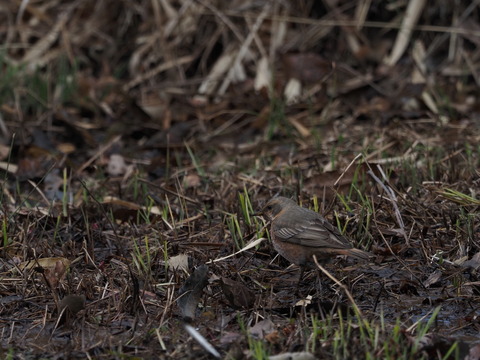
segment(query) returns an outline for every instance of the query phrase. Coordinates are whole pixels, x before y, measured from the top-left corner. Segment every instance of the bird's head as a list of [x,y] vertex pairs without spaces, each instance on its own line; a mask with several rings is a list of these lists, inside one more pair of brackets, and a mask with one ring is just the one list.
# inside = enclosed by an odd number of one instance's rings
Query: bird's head
[[285,209],[294,206],[298,205],[292,200],[288,198],[278,196],[273,198],[266,203],[262,209],[258,214],[265,216],[268,220],[272,220],[278,215]]

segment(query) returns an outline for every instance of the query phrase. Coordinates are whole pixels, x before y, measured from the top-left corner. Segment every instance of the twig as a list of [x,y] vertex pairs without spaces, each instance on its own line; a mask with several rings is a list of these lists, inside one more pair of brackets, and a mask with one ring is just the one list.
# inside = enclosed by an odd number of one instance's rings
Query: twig
[[[391,254],[410,274],[424,289],[426,288],[422,281],[411,271],[406,263],[398,256],[395,253],[381,232],[379,232],[380,235],[383,241],[389,250]],[[374,216],[373,221],[377,227],[378,229],[378,224],[374,214]]]
[[228,74],[220,87],[218,91],[218,95],[223,95],[232,81],[233,75],[237,70],[248,51],[249,46],[254,39],[256,34],[267,15],[270,8],[269,6],[265,6],[265,7],[258,17],[252,29],[249,34],[240,48]]
[[333,276],[332,274],[321,265],[320,265],[316,256],[317,255],[313,255],[313,257],[314,261],[318,268],[341,288],[342,288],[353,306],[356,314],[357,314],[361,317],[363,317],[363,315],[360,309],[355,302],[354,298],[353,297],[347,287]]
[[349,169],[362,155],[360,152],[350,163],[344,170],[338,178],[333,185],[334,186],[336,186],[343,177],[345,174]]
[[[407,245],[410,246],[410,243],[407,235],[405,231],[405,228],[403,220],[397,203],[397,199],[394,192],[391,187],[387,186],[375,175],[371,169],[367,173],[379,184],[382,189],[384,189],[387,195],[391,201],[393,205],[395,211],[395,215],[402,234],[404,238]],[[377,165],[378,170],[381,172],[383,178],[386,180],[386,176],[382,170],[381,166]]]
[[89,166],[104,153],[112,146],[121,139],[121,135],[118,135],[113,138],[106,144],[101,147],[92,157],[88,160],[76,171],[76,175],[78,175]]

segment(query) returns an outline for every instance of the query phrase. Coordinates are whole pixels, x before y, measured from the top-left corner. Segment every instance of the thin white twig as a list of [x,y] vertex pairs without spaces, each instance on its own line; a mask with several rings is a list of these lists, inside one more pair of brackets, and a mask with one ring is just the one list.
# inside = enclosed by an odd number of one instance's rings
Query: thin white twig
[[[373,172],[371,168],[367,173],[375,180],[386,193],[393,205],[396,219],[398,224],[400,228],[401,233],[403,236],[408,246],[410,245],[408,237],[405,231],[404,223],[398,206],[397,199],[393,190],[390,186],[385,185]],[[381,166],[377,165],[377,168],[381,173],[384,180],[388,181],[386,176]]]

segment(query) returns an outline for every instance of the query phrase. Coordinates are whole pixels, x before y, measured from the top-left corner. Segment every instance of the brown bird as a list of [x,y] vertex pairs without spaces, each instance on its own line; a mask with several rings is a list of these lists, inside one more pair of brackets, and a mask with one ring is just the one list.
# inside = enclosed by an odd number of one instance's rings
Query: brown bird
[[367,252],[354,248],[349,240],[339,232],[340,231],[319,214],[314,211],[298,206],[293,200],[283,197],[274,197],[264,206],[260,214],[265,215],[271,222],[270,236],[274,247],[278,253],[289,261],[301,267],[300,281],[303,275],[304,267],[314,265],[313,256],[315,254],[319,262],[326,262],[337,255],[345,255],[358,258],[364,260],[368,260],[373,255]]

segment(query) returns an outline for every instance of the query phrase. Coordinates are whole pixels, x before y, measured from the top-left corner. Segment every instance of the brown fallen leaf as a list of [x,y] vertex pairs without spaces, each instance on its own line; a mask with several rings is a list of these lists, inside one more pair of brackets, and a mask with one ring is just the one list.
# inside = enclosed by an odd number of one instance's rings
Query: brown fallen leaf
[[71,294],[65,296],[58,304],[58,310],[59,316],[57,321],[57,325],[61,324],[65,324],[69,325],[73,321],[76,316],[81,310],[85,309],[85,301],[86,299],[84,295],[77,295]]
[[186,175],[183,180],[183,184],[185,188],[196,188],[201,185],[201,180],[199,176],[196,174],[193,173]]
[[67,270],[67,266],[60,260],[58,260],[55,264],[54,268],[43,268],[44,275],[52,290],[57,288],[59,283],[63,278],[65,275]]
[[273,322],[269,319],[268,318],[258,322],[252,327],[247,331],[256,339],[263,339],[269,334],[275,331],[275,326]]
[[270,343],[273,344],[279,343],[281,337],[280,336],[279,332],[276,330],[272,332],[269,332],[271,333],[265,335],[265,340]]
[[76,315],[77,313],[85,308],[85,302],[86,300],[85,295],[79,295],[69,294],[71,295],[66,295],[61,301],[59,305],[59,308],[60,312],[65,311],[63,310],[69,311],[72,315]]
[[464,359],[465,360],[479,360],[480,358],[480,344],[476,344],[469,349],[469,353],[468,354]]
[[[452,346],[456,341],[452,338],[442,335],[434,333],[428,333],[423,336],[419,338],[411,335],[407,335],[409,341],[417,343],[419,351],[420,351],[426,355],[426,358],[433,359],[439,354],[446,354],[452,347]],[[468,351],[469,351],[468,344],[461,341],[457,341],[457,349],[460,356],[454,357],[460,359],[465,359]],[[472,359],[478,359],[477,357]]]
[[229,345],[233,343],[237,342],[241,340],[243,336],[240,332],[230,332],[226,331],[220,339],[220,341],[219,341],[221,345]]
[[56,145],[56,149],[62,153],[65,154],[69,154],[73,153],[76,149],[76,146],[72,143],[60,143]]
[[33,269],[38,272],[43,274],[46,281],[51,288],[51,289],[55,289],[59,283],[64,277],[69,267],[71,262],[67,259],[62,257],[50,257],[48,258],[43,258],[27,261],[19,264],[18,268],[23,271]]
[[293,78],[297,79],[303,83],[309,84],[318,82],[324,80],[326,75],[330,74],[333,68],[331,62],[314,53],[290,53],[284,55],[282,59],[285,69],[288,78]]
[[432,273],[423,283],[426,288],[427,288],[436,283],[440,280],[442,275],[442,271],[438,269]]
[[10,151],[11,147],[3,144],[0,144],[0,160],[3,160],[7,158],[10,153]]
[[469,260],[466,261],[462,264],[460,265],[467,268],[471,268],[475,270],[479,268],[480,266],[480,252],[478,252]]
[[28,180],[26,179],[40,178],[44,176],[48,170],[54,167],[58,160],[56,159],[54,154],[47,150],[39,147],[31,146],[24,152],[19,160],[17,165],[18,165],[16,173],[17,178],[21,181]]
[[220,280],[220,284],[223,292],[226,298],[230,305],[234,308],[240,308],[249,309],[254,305],[255,301],[255,295],[253,291],[246,287],[243,283],[239,282],[223,277]]
[[38,266],[45,268],[49,268],[54,269],[56,265],[57,261],[63,262],[64,266],[68,268],[70,264],[70,260],[67,259],[63,257],[48,257],[46,258],[38,258],[40,259],[26,261],[19,264],[18,267],[21,270],[28,270]]

